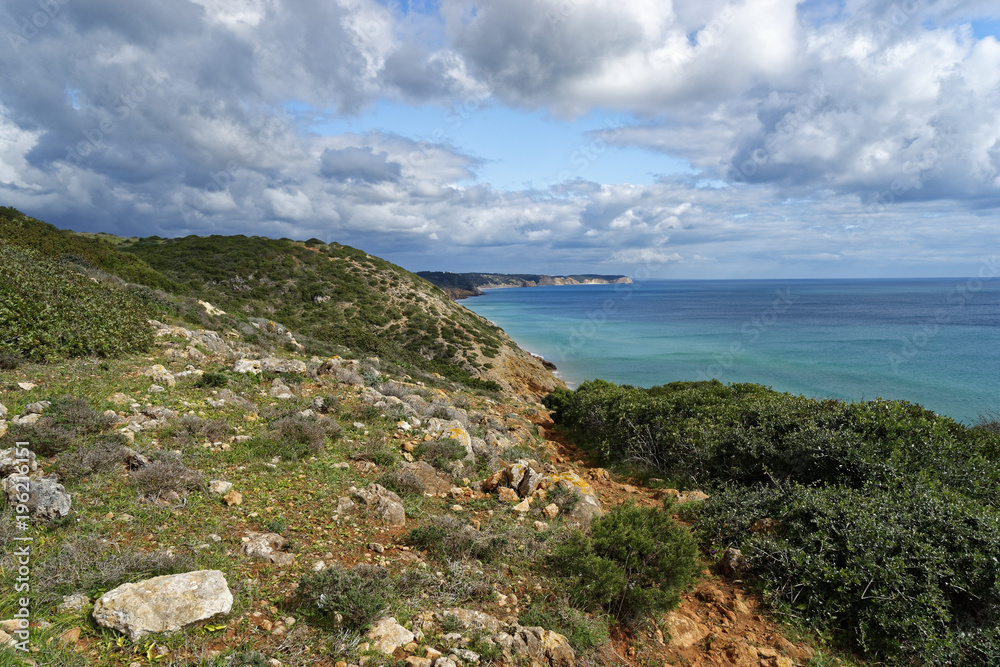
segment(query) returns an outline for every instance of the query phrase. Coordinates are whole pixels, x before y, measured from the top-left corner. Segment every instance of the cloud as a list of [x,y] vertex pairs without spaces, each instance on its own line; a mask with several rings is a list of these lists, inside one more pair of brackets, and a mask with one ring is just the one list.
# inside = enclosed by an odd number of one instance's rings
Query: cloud
[[[580,273],[600,263],[612,272],[656,262],[666,276],[689,270],[708,276],[864,272],[874,266],[955,273],[994,236],[995,209],[1000,202],[1000,49],[995,37],[974,38],[968,21],[997,14],[995,3],[946,0],[930,3],[686,0],[619,3],[603,0],[441,0],[439,14],[404,14],[373,0],[178,0],[168,6],[151,0],[95,0],[62,4],[33,24],[37,5],[0,5],[0,191],[2,201],[60,225],[128,234],[238,233],[323,238],[357,245],[410,267]],[[398,128],[320,135],[303,108],[344,120],[361,115],[381,100],[460,107],[472,113],[495,106],[546,111],[554,121],[602,109],[625,118],[624,125],[592,135],[610,144],[687,159],[695,173],[642,186],[574,180],[532,190],[498,190],[476,180],[484,159],[443,136]],[[503,142],[504,126],[488,139]]]
[[401,165],[397,162],[389,162],[387,152],[374,153],[370,147],[361,148],[350,147],[342,149],[325,149],[320,158],[320,172],[323,177],[339,180],[354,180],[369,183],[398,180],[401,176]]

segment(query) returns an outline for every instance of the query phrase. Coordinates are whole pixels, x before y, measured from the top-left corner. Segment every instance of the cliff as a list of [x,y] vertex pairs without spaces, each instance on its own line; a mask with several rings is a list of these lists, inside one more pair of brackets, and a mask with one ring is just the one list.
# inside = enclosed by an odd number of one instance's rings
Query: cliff
[[632,284],[631,278],[623,275],[610,275],[584,274],[561,276],[537,274],[454,273],[425,271],[416,273],[442,289],[455,300],[480,295],[484,289],[562,285],[603,284]]

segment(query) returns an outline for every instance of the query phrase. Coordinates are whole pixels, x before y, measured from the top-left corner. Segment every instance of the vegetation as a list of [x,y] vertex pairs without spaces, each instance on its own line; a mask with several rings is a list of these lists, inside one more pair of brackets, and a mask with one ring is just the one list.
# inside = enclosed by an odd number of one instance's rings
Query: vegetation
[[1000,465],[1000,437],[986,428],[969,428],[909,403],[879,400],[859,403],[807,399],[749,384],[677,383],[645,390],[594,380],[574,392],[560,391],[546,399],[562,424],[606,460],[650,467],[659,475],[712,490],[712,497],[694,514],[707,549],[738,546],[778,607],[875,659],[904,664],[916,660],[925,664],[989,664],[1000,652],[995,619],[1000,609],[1000,580],[994,559],[1000,547]]
[[408,364],[482,390],[498,391],[498,384],[475,375],[482,364],[477,347],[498,348],[504,344],[497,329],[481,318],[451,303],[441,291],[413,274],[362,251],[335,243],[323,244],[314,239],[308,244],[257,237],[233,236],[188,237],[176,239],[149,238],[124,241],[122,245],[179,286],[179,291],[209,301],[224,310],[248,317],[266,317],[273,328],[275,322],[329,346],[343,346],[360,354]]
[[566,542],[554,548],[549,560],[552,571],[568,580],[567,591],[570,602],[585,610],[598,608],[626,622],[668,611],[679,603],[679,594],[693,579],[698,568],[696,541],[687,528],[676,522],[667,511],[627,504],[613,509],[607,514],[594,520],[589,536],[580,531],[573,531]]
[[36,361],[51,361],[63,358],[87,355],[107,357],[147,350],[152,341],[152,333],[146,323],[154,310],[152,304],[121,288],[96,282],[90,278],[43,257],[39,253],[12,245],[0,238],[0,353]]

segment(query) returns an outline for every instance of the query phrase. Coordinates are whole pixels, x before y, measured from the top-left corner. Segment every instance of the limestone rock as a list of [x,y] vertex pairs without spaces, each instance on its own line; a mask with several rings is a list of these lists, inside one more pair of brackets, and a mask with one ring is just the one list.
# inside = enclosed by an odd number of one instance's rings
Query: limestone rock
[[285,537],[275,533],[263,533],[251,531],[243,538],[244,542],[241,547],[241,552],[254,559],[282,566],[291,565],[294,561],[294,555],[281,550],[288,543]]
[[31,413],[15,417],[10,421],[16,425],[31,425],[37,423],[41,417],[41,413]]
[[66,491],[64,487],[53,478],[47,477],[39,479],[30,479],[16,474],[3,478],[2,487],[11,505],[25,504],[31,517],[52,520],[63,517],[69,514],[71,507],[71,496]]
[[284,359],[272,357],[268,357],[260,360],[260,366],[263,371],[270,372],[299,373],[305,373],[307,369],[306,364],[302,361],[291,359]]
[[541,637],[541,641],[545,656],[552,667],[572,667],[576,664],[575,657],[575,653],[565,636],[557,632],[546,630],[542,630]]
[[38,471],[38,466],[35,454],[31,451],[23,448],[14,447],[0,451],[0,477],[7,477],[15,474],[30,475]]
[[215,495],[224,496],[230,492],[233,488],[233,483],[228,481],[220,480],[211,480],[209,483],[209,492]]
[[58,612],[69,613],[82,611],[91,601],[89,597],[82,593],[75,593],[71,595],[63,596],[62,601],[58,608]]
[[229,613],[233,602],[233,596],[222,572],[215,570],[202,570],[182,574],[159,576],[134,584],[125,584],[106,593],[94,604],[93,617],[98,624],[121,632],[136,640],[150,633],[175,632],[190,624],[209,619],[216,615]]
[[496,618],[483,612],[461,608],[450,608],[433,612],[434,618],[439,625],[447,620],[456,623],[465,631],[477,632],[481,634],[494,634],[501,631],[503,624]]
[[387,524],[395,527],[405,525],[405,510],[401,500],[398,495],[376,483],[373,483],[362,489],[351,487],[349,491],[355,500],[377,512]]
[[475,462],[475,456],[470,435],[461,422],[457,420],[447,421],[435,418],[430,418],[424,430],[433,437],[438,438],[449,438],[457,441],[463,446],[467,453],[465,459],[474,464]]
[[423,486],[423,492],[437,495],[446,493],[450,490],[452,483],[450,477],[442,473],[429,464],[423,461],[402,463],[400,467],[402,471],[412,473]]
[[730,576],[737,574],[744,567],[745,561],[741,551],[734,548],[727,548],[722,558],[719,563],[719,567],[723,574]]
[[592,519],[603,515],[603,510],[598,497],[592,486],[585,480],[575,473],[571,472],[563,472],[545,477],[548,487],[560,486],[580,493],[580,498],[573,510],[565,514],[565,521],[578,524],[583,528],[589,527]]
[[172,387],[177,383],[172,373],[159,363],[142,370],[140,374],[150,377],[154,384],[163,385]]
[[262,369],[260,360],[244,359],[240,359],[235,362],[233,369],[234,372],[246,374],[247,373],[257,375],[261,374]]
[[399,624],[394,617],[386,617],[377,621],[366,636],[372,643],[371,647],[385,654],[390,655],[398,648],[412,642],[415,638],[414,634]]
[[507,487],[498,487],[498,499],[502,502],[517,502],[519,499],[517,495],[516,491]]
[[8,413],[8,409],[1,403],[0,404],[0,419],[5,419]]
[[117,405],[126,405],[134,402],[133,399],[125,394],[117,392],[108,397],[106,400],[111,403]]

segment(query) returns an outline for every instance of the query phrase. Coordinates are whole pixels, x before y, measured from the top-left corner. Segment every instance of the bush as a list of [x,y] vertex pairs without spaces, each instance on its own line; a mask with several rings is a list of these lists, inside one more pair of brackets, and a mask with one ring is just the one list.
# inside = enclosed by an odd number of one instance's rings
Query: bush
[[155,497],[171,491],[181,494],[187,491],[200,488],[205,483],[201,473],[190,469],[178,463],[156,461],[133,472],[129,476],[131,484],[136,487],[140,494],[147,497]]
[[61,452],[73,449],[77,443],[77,436],[72,430],[54,425],[50,419],[44,417],[34,424],[11,425],[7,433],[0,438],[0,447],[5,448],[14,447],[17,442],[29,442],[28,446],[37,456],[48,457],[55,456]]
[[988,507],[953,493],[941,495],[923,486],[897,489],[788,486],[735,488],[712,497],[702,508],[701,524],[717,544],[740,544],[750,569],[763,579],[773,602],[817,628],[831,628],[873,659],[909,664],[911,658],[925,664],[993,665],[1000,654],[995,623],[1000,614],[1000,578],[994,558],[1000,549],[1000,523]]
[[0,239],[0,352],[23,357],[32,361],[48,361],[80,356],[113,357],[132,352],[146,351],[152,343],[152,332],[145,322],[152,314],[152,310],[126,291],[106,283],[96,283],[88,277],[46,259],[31,251],[13,246]]
[[94,434],[102,432],[114,426],[117,422],[117,416],[106,415],[90,407],[86,400],[70,396],[62,396],[53,400],[52,404],[46,411],[46,417],[51,419],[56,426],[70,429],[82,434]]
[[366,629],[386,611],[394,596],[394,587],[388,570],[380,567],[360,564],[348,570],[339,563],[321,571],[304,575],[299,582],[302,612],[331,625],[336,614],[341,615],[343,628],[359,631]]
[[206,371],[198,379],[195,384],[196,387],[201,388],[226,387],[229,381],[229,377],[225,372]]
[[405,539],[407,543],[420,549],[424,549],[437,556],[451,560],[475,559],[485,561],[491,560],[503,554],[512,542],[502,535],[496,534],[488,529],[477,530],[466,524],[462,523],[453,517],[443,516],[434,516],[427,523],[410,530]]
[[388,489],[402,495],[416,495],[421,494],[425,491],[425,486],[411,471],[388,471],[379,476],[378,483]]
[[108,541],[94,537],[81,538],[71,538],[61,546],[56,554],[40,562],[33,570],[32,592],[42,605],[54,605],[61,602],[61,596],[84,590],[91,597],[95,599],[109,590],[124,583],[140,581],[155,576],[185,572],[193,569],[194,564],[189,556],[162,552],[147,553],[134,551]]
[[518,620],[519,624],[529,627],[542,627],[564,635],[578,653],[587,653],[608,642],[610,638],[608,617],[602,616],[592,618],[571,606],[568,597],[558,597],[549,601],[536,600],[521,613]]
[[548,560],[554,573],[567,579],[568,596],[575,605],[584,609],[601,608],[625,623],[639,618],[668,611],[679,603],[679,594],[692,580],[697,570],[697,546],[689,530],[675,521],[665,510],[643,508],[628,504],[615,508],[592,523],[590,538],[578,530],[573,532],[565,543],[556,546]]
[[413,453],[417,456],[439,469],[446,470],[451,462],[464,459],[467,455],[465,448],[461,443],[449,438],[420,443]]
[[701,509],[690,510],[709,548],[739,547],[776,604],[842,643],[863,651],[870,659],[895,664],[998,664],[1000,643],[996,622],[1000,608],[1000,582],[994,560],[1000,544],[1000,430],[990,415],[971,428],[907,402],[878,400],[850,404],[783,394],[754,384],[676,383],[644,390],[595,380],[559,397],[561,423],[608,460],[638,463],[713,491]]

